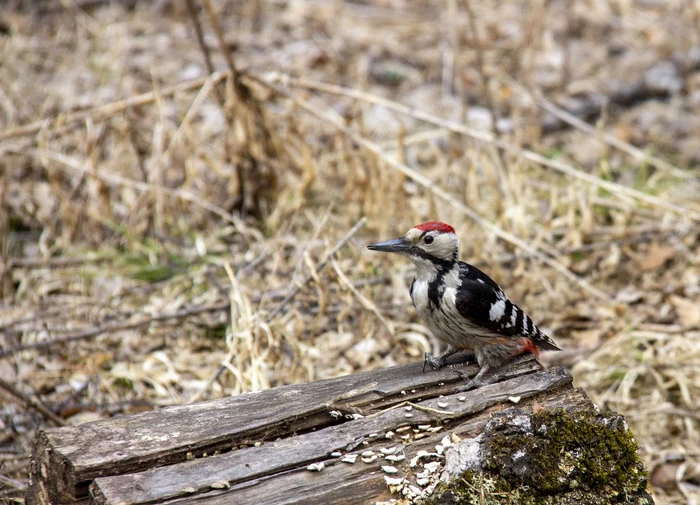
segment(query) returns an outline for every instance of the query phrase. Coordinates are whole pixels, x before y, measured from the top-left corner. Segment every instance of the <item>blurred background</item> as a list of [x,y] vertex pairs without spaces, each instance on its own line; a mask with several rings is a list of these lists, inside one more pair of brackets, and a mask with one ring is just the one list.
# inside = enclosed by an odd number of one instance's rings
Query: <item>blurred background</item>
[[700,503],[700,183],[700,3],[695,0],[410,0],[192,0],[188,1],[48,0],[29,2],[5,0],[0,7],[0,500],[22,500],[34,432],[41,427],[71,424],[416,361],[438,345],[412,309],[408,293],[412,267],[407,261],[366,251],[366,243],[398,237],[414,224],[435,219],[453,224],[462,240],[462,258],[489,273],[564,350],[544,356],[546,366],[565,365],[598,406],[625,414],[638,440],[658,504]]

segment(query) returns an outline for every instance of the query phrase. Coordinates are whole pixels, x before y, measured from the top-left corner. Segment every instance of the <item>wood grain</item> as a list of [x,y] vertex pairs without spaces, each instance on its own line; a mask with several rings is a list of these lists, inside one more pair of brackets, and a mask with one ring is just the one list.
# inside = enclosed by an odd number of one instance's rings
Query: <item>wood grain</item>
[[[340,488],[351,486],[358,495],[381,496],[385,487],[382,473],[361,463],[355,465],[341,464],[329,454],[335,451],[346,452],[376,443],[376,436],[406,425],[435,424],[456,429],[481,419],[491,409],[510,404],[508,397],[552,399],[562,390],[573,392],[570,375],[561,369],[543,370],[532,357],[526,355],[499,372],[499,382],[467,393],[454,394],[463,381],[454,371],[475,372],[476,366],[469,365],[422,373],[422,362],[305,384],[284,386],[264,391],[190,405],[175,407],[70,427],[43,430],[37,435],[31,467],[31,479],[26,498],[28,504],[59,504],[88,499],[92,503],[123,503],[144,504],[186,500],[212,499],[236,492],[235,503],[244,503],[246,493],[251,493],[251,503],[262,498],[250,489],[268,486],[272,494],[279,481],[288,482],[295,489],[304,489],[312,478],[314,483],[328,482],[315,492],[322,494],[323,486],[341,486],[333,480],[335,472],[345,473],[338,481],[350,480]],[[321,473],[306,471],[306,465],[322,461],[329,466]],[[343,503],[345,493],[325,497],[323,503]],[[416,405],[408,418],[403,407],[406,401]],[[227,488],[226,492],[217,490],[223,482]],[[308,496],[300,491],[293,496]],[[88,486],[93,499],[88,498]]]

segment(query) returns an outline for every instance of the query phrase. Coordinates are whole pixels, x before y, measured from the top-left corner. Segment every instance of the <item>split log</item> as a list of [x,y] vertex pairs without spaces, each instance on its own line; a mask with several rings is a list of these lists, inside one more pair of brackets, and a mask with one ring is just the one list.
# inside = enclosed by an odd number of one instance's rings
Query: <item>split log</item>
[[[462,381],[451,368],[421,373],[422,362],[299,385],[290,385],[238,396],[39,432],[35,441],[30,484],[26,498],[28,504],[96,503],[109,504],[201,503],[206,504],[335,504],[372,503],[401,497],[438,496],[456,492],[439,483],[441,475],[447,482],[451,472],[490,472],[486,461],[443,469],[445,461],[460,461],[461,441],[482,440],[497,418],[535,415],[539,412],[596,412],[583,391],[573,388],[570,374],[562,368],[543,370],[531,356],[520,358],[500,372],[499,382],[467,393],[455,393]],[[474,373],[474,364],[462,369]]]

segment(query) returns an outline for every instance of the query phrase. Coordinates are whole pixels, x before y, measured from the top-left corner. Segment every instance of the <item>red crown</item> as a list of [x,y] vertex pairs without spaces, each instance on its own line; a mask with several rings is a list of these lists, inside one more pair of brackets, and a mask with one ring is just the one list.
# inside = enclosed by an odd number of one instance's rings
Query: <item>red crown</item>
[[423,231],[437,231],[440,233],[455,233],[454,228],[446,223],[434,221],[430,221],[416,226],[413,228]]

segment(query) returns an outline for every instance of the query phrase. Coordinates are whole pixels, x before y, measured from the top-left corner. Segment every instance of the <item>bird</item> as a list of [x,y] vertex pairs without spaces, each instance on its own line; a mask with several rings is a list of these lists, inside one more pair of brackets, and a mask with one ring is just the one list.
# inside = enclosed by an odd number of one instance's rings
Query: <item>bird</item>
[[468,391],[497,381],[494,372],[517,356],[530,352],[539,358],[540,350],[560,350],[553,340],[539,329],[532,320],[521,308],[508,298],[502,288],[486,274],[474,266],[459,260],[460,242],[454,228],[444,222],[430,221],[413,227],[403,237],[383,242],[374,243],[367,246],[372,251],[397,253],[411,259],[417,271],[410,287],[410,296],[417,312],[435,336],[449,345],[448,350],[442,355],[435,357],[429,352],[425,352],[424,371],[426,364],[437,370],[444,366],[448,357],[461,350],[472,351],[480,368],[478,372],[460,391]]

